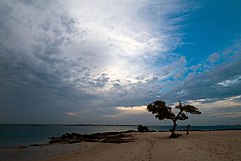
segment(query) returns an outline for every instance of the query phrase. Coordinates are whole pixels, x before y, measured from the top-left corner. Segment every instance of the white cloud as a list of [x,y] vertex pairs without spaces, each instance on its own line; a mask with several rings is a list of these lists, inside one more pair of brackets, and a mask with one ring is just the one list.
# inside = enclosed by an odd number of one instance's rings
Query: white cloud
[[241,117],[241,112],[229,112],[227,113],[223,113],[224,116],[230,118],[237,118]]
[[227,118],[240,118],[241,116],[241,112],[237,112],[239,111],[235,112],[221,112],[209,114],[209,116],[220,116],[218,117],[223,116]]
[[[229,97],[233,96],[240,95],[240,90],[239,86],[240,82],[240,74],[241,74],[240,70],[241,58],[240,54],[241,49],[240,42],[240,41],[227,48],[222,51],[217,52],[214,57],[218,57],[218,60],[214,63],[210,63],[209,57],[205,62],[200,63],[196,66],[189,67],[188,71],[183,75],[187,74],[174,88],[163,94],[163,99],[168,99],[169,101],[184,100],[188,100],[192,99],[197,100],[203,98],[216,99],[220,100]],[[184,69],[185,67],[181,68]]]
[[[172,7],[171,3],[140,1],[137,4],[136,1],[82,1],[72,0],[67,2],[55,3],[56,1],[49,1],[44,10],[43,3],[27,3],[17,2],[12,8],[17,13],[9,12],[10,20],[12,24],[10,28],[12,35],[6,44],[16,44],[16,50],[22,46],[26,48],[22,53],[33,56],[35,60],[44,64],[53,72],[55,68],[64,67],[64,74],[62,79],[68,84],[72,84],[81,89],[94,94],[96,89],[90,88],[93,81],[98,78],[98,74],[108,74],[109,80],[106,85],[101,87],[98,91],[105,91],[110,89],[114,81],[119,80],[122,85],[127,85],[131,86],[135,83],[140,82],[140,77],[149,78],[158,77],[159,80],[172,76],[177,77],[183,67],[174,62],[179,61],[185,66],[184,58],[167,54],[177,39],[175,32],[171,31],[173,27],[177,29],[174,22],[170,24],[166,23],[167,16],[185,8],[180,2],[177,2],[176,7]],[[47,62],[46,59],[54,59],[65,60],[67,65],[63,66],[56,61],[54,67],[52,62]],[[151,13],[158,17],[158,21],[153,21],[149,19],[157,17],[149,17]],[[157,10],[155,7],[160,5],[166,7]],[[164,64],[153,65],[157,60]],[[170,72],[164,77],[159,73]],[[7,4],[10,6],[15,2],[9,1]],[[16,35],[20,41],[16,42]],[[176,70],[171,72],[175,65]],[[30,51],[33,51],[32,47],[34,47],[34,54]],[[178,21],[182,19],[177,17]],[[71,66],[74,62],[75,66]]]
[[137,116],[145,115],[148,114],[147,108],[148,107],[144,105],[142,106],[134,106],[126,107],[128,106],[124,107],[124,106],[115,107],[116,112],[115,114],[105,115],[104,116],[104,117],[109,118],[115,119],[122,118],[132,118],[132,119],[136,117]]
[[215,53],[211,54],[208,58],[208,61],[210,61],[210,63],[214,63],[218,61],[220,58],[220,57],[219,53]]
[[79,113],[71,112],[67,112],[67,115],[72,116],[77,116],[78,114]]
[[[177,28],[174,23],[170,24],[166,23],[166,16],[184,8],[181,3],[177,3],[177,7],[173,8],[171,4],[161,2],[157,3],[145,1],[139,1],[137,4],[136,1],[105,1],[105,3],[98,1],[69,1],[63,4],[70,16],[74,18],[79,33],[85,32],[83,36],[72,38],[70,44],[62,49],[63,56],[71,60],[82,59],[80,68],[86,67],[89,68],[88,77],[78,70],[72,69],[69,77],[64,80],[67,82],[73,84],[89,93],[96,93],[107,92],[112,88],[114,83],[118,80],[122,87],[129,90],[132,87],[151,79],[156,78],[160,81],[171,77],[180,78],[180,74],[186,70],[184,67],[186,63],[185,58],[178,55],[167,53],[180,38],[176,40],[175,32],[170,31],[173,27]],[[103,86],[93,89],[90,85],[85,83],[93,82],[101,72],[108,75],[109,81]],[[150,10],[153,6],[164,5],[169,9],[162,8],[162,12],[158,13],[158,21],[151,21],[150,12],[160,12],[157,10]],[[157,65],[155,61],[158,61],[158,67]],[[164,75],[161,73],[168,73]],[[82,80],[84,76],[85,81]],[[156,27],[158,24],[158,30]]]
[[217,84],[221,86],[226,87],[238,84],[241,82],[241,76],[237,76],[233,79],[229,80],[225,80],[221,82],[217,83]]
[[187,101],[189,105],[189,103],[194,106],[199,108],[202,112],[212,114],[210,115],[215,115],[216,112],[217,114],[220,109],[229,110],[231,108],[237,107],[241,107],[241,102],[237,100],[241,98],[241,95],[237,95],[239,96],[229,97],[226,98],[221,100],[209,99],[205,99],[191,100]]
[[110,114],[106,115],[104,115],[102,116],[112,122],[122,123],[131,122],[135,124],[151,124],[156,122],[156,121],[152,114],[147,111],[147,106],[143,105],[144,106],[123,106],[115,107],[115,113]]
[[116,111],[117,110],[123,113],[128,114],[142,114],[147,112],[147,106],[137,106],[129,107],[125,107],[119,106],[121,107],[116,107]]
[[[189,6],[183,5],[181,1],[176,1],[173,7],[173,1],[149,1],[143,0],[139,1],[131,0],[117,1],[119,0],[98,0],[88,1],[84,0],[56,1],[46,1],[42,2],[34,1],[10,1],[0,2],[0,9],[1,13],[0,22],[1,27],[0,30],[1,35],[0,44],[1,49],[0,60],[0,68],[5,70],[0,70],[1,78],[4,88],[8,91],[17,87],[29,92],[28,89],[37,96],[46,94],[51,95],[48,99],[53,102],[53,107],[57,109],[59,105],[65,109],[64,113],[68,116],[77,116],[77,114],[68,110],[79,111],[86,109],[91,109],[89,113],[93,110],[100,106],[107,108],[113,108],[117,106],[129,106],[135,104],[143,104],[147,103],[158,95],[162,89],[166,90],[172,87],[169,82],[169,79],[180,79],[181,75],[186,69],[186,59],[175,53],[169,52],[175,48],[181,41],[181,35],[175,32],[179,27],[176,23],[180,22],[183,18],[178,16],[188,10]],[[131,113],[140,113],[142,112],[134,108]],[[44,101],[39,106],[50,107]],[[127,114],[127,109],[125,113],[123,108],[121,114]],[[72,108],[80,108],[80,110],[75,110]],[[169,15],[172,15],[171,21]],[[14,93],[14,90],[8,94]]]

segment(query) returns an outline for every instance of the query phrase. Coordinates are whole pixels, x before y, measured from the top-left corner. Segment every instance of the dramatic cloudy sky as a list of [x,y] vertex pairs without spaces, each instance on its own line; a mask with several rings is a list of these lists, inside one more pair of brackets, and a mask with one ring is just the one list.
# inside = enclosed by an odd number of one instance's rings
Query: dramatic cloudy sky
[[199,125],[234,124],[241,124],[241,0],[194,0],[85,0],[0,0],[0,123],[88,123],[109,124],[161,124],[152,114],[146,112],[146,105],[158,99],[165,100],[171,107],[179,100],[185,103],[194,105],[200,109],[203,115],[192,117],[182,124],[189,123]]

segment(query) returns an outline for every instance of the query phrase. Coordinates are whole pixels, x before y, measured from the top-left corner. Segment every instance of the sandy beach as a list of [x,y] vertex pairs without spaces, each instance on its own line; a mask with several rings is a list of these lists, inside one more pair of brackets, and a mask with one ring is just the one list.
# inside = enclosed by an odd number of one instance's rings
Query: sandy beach
[[[31,159],[37,160],[36,157],[43,161],[163,161],[169,160],[172,161],[210,161],[216,161],[214,160],[223,161],[241,161],[241,130],[236,130],[232,131],[192,131],[188,136],[183,132],[178,132],[184,135],[177,139],[169,139],[170,132],[136,133],[131,133],[136,140],[133,142],[117,144],[113,143],[89,143],[83,142],[76,144],[68,145],[56,145],[40,147],[35,147],[43,153],[34,153],[40,155],[44,155],[41,157],[37,157],[33,153],[29,157],[24,159],[23,156],[15,157],[16,161]],[[51,153],[52,152],[45,149],[50,147],[58,146],[58,148],[62,149],[62,153],[57,153],[52,156],[46,153]],[[79,147],[74,149],[71,151],[63,151],[73,145]],[[26,153],[32,149],[24,149]]]

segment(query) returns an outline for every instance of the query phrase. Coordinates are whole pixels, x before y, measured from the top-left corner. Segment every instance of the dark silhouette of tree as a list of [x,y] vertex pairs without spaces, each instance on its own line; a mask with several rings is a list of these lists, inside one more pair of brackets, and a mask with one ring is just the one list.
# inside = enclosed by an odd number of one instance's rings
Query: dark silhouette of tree
[[153,114],[155,114],[155,117],[161,120],[169,119],[173,121],[173,126],[171,130],[171,136],[169,137],[174,138],[180,136],[180,134],[176,134],[175,132],[178,120],[184,120],[188,119],[187,113],[194,114],[201,114],[201,112],[195,107],[191,105],[182,105],[182,104],[179,100],[179,105],[175,107],[176,109],[180,110],[176,115],[172,112],[172,108],[165,105],[167,104],[163,101],[158,100],[152,103],[147,106],[147,110]]
[[138,132],[149,132],[150,131],[148,127],[146,126],[140,125],[139,124],[137,128]]

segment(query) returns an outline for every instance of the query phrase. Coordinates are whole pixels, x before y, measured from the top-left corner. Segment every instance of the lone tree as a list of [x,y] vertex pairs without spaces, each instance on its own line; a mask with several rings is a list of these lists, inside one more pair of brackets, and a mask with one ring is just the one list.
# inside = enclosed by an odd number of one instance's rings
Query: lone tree
[[201,114],[201,112],[195,107],[191,105],[182,105],[182,104],[179,100],[179,105],[175,107],[176,109],[180,110],[176,115],[172,112],[172,108],[165,105],[167,104],[163,101],[158,100],[152,103],[147,106],[147,110],[153,114],[155,114],[155,117],[161,120],[169,119],[173,121],[173,126],[171,130],[171,138],[175,138],[181,135],[175,133],[176,128],[177,124],[177,120],[184,120],[188,119],[187,113],[194,114]]

